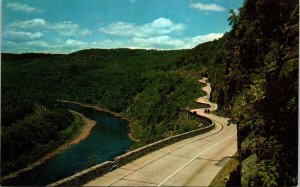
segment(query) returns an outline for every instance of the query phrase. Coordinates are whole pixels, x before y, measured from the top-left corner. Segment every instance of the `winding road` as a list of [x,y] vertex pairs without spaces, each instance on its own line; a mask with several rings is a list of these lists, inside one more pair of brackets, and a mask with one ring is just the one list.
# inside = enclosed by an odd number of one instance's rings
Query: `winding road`
[[[215,122],[215,128],[209,132],[190,138],[180,141],[150,153],[138,159],[100,177],[95,179],[84,185],[85,186],[208,186],[225,164],[234,154],[237,150],[237,145],[236,126],[228,123],[228,118],[219,117],[213,114],[208,114],[204,113],[204,108],[199,109],[192,109],[191,112],[196,112],[197,115],[200,115],[208,118]],[[207,93],[206,96],[198,98],[197,102],[210,105],[209,110],[214,112],[218,108],[217,104],[209,102],[211,87],[206,77],[198,81],[207,85],[201,89]]]

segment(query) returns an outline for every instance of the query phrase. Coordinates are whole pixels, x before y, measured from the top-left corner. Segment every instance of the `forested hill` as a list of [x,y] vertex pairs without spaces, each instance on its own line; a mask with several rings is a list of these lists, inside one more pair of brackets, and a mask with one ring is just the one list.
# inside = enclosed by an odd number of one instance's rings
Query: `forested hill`
[[298,94],[299,30],[299,5],[297,1],[289,0],[281,1],[261,0],[257,1],[247,0],[240,11],[240,15],[233,15],[230,18],[233,28],[228,37],[230,38],[226,48],[227,53],[225,56],[226,65],[225,72],[224,84],[218,88],[218,103],[222,104],[223,108],[231,112],[232,117],[241,123],[241,129],[240,129],[242,141],[243,160],[254,154],[258,157],[255,164],[257,173],[253,177],[252,185],[257,186],[288,186],[297,185],[298,145]]
[[65,55],[35,54],[31,53],[23,54],[2,54],[2,87],[1,118],[2,174],[6,174],[22,167],[39,158],[56,147],[72,135],[75,118],[64,108],[60,107],[58,100],[76,101],[101,107],[120,114],[129,119],[135,130],[134,138],[141,140],[134,146],[140,146],[176,134],[198,128],[202,123],[195,117],[187,112],[186,108],[195,104],[194,100],[201,95],[201,87],[198,82],[200,75],[192,74],[182,71],[177,71],[176,65],[177,59],[186,54],[187,50],[166,51],[119,49],[88,49]]
[[[162,138],[197,128],[200,122],[187,113],[186,109],[195,105],[193,101],[200,96],[201,88],[197,80],[202,76],[208,76],[212,86],[212,100],[218,103],[221,113],[232,118],[234,122],[240,124],[240,138],[242,142],[242,159],[247,166],[250,160],[255,169],[251,173],[251,177],[244,177],[245,182],[253,186],[297,186],[298,144],[298,89],[299,35],[299,3],[294,0],[246,0],[239,12],[232,11],[228,20],[233,29],[218,40],[201,44],[190,50],[159,51],[155,50],[107,49],[92,49],[80,51],[66,55],[34,54],[29,53],[20,55],[2,54],[2,88],[1,117],[2,175],[24,166],[53,148],[66,137],[61,135],[75,121],[73,116],[56,102],[60,99],[92,104],[117,112],[131,121],[135,130],[135,138],[140,139],[139,146]],[[46,108],[45,114],[40,117],[36,117],[42,107]],[[248,176],[246,171],[243,175]]]
[[297,186],[298,144],[298,82],[299,76],[298,72],[299,54],[299,5],[297,1],[291,0],[246,0],[239,13],[232,11],[228,20],[232,26],[232,30],[219,40],[202,44],[192,50],[177,63],[180,67],[199,68],[201,73],[207,75],[212,83],[213,90],[212,99],[218,103],[222,110],[236,122],[240,123],[240,130],[242,145],[242,153],[243,166],[250,165],[254,168],[250,173],[243,173],[245,183],[255,186]]

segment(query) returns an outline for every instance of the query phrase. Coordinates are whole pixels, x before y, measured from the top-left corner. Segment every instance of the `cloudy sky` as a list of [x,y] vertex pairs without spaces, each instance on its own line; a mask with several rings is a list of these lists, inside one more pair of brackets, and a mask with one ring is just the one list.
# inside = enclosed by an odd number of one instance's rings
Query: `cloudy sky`
[[182,49],[191,48],[201,43],[219,38],[226,32],[230,30],[227,19],[228,18],[230,9],[236,9],[242,6],[243,0],[2,0],[2,51],[11,53],[34,52],[61,53],[68,53],[82,49],[91,48],[117,48],[174,49]]

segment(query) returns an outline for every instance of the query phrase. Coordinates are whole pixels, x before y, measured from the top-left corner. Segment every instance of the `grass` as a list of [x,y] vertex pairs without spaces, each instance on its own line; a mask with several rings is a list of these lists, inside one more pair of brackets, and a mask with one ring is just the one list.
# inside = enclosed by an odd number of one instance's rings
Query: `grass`
[[210,106],[211,105],[199,103],[195,102],[192,103],[188,106],[192,109],[203,108],[209,108]]
[[211,182],[209,186],[223,186],[225,187],[230,175],[231,171],[235,170],[237,168],[238,164],[238,161],[237,152],[226,164],[215,177],[212,182]]
[[252,183],[251,182],[255,177],[256,176],[258,171],[257,170],[258,167],[256,163],[257,159],[257,158],[256,154],[252,154],[252,155],[245,159],[242,164],[242,181],[241,179],[242,186],[248,186],[248,183]]
[[230,115],[228,113],[223,110],[217,109],[219,110],[213,111],[212,110],[212,114],[213,114],[223,117],[227,117]]
[[72,124],[64,130],[60,132],[59,133],[59,142],[61,143],[66,142],[78,135],[80,134],[85,124],[84,120],[83,119],[81,116],[73,112],[72,113],[74,117],[74,120]]

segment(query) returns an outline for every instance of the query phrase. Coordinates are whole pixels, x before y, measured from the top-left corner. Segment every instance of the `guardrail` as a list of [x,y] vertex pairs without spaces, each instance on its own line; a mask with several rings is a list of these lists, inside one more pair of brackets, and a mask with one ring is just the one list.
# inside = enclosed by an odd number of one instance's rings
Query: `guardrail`
[[166,146],[181,140],[195,136],[206,132],[215,127],[215,123],[209,119],[201,116],[201,118],[205,118],[206,120],[210,122],[210,125],[203,128],[198,129],[170,137],[158,141],[128,152],[122,155],[115,157],[113,161],[107,161],[103,163],[94,166],[88,169],[82,171],[71,176],[48,185],[49,186],[80,186],[88,182],[93,179],[101,176],[134,160],[146,154],[159,149]]
[[158,150],[158,149],[176,142],[184,139],[198,135],[208,131],[213,128],[215,124],[212,122],[213,123],[209,126],[184,133],[167,138],[147,145],[132,151],[126,153],[122,155],[115,158],[114,161],[115,159],[117,163],[117,167],[118,167],[122,166],[148,153],[153,151]]
[[64,179],[58,181],[47,186],[76,186],[85,184],[86,182],[91,180],[108,172],[112,170],[113,166],[113,162],[111,161],[107,161],[102,163],[91,167],[87,169],[73,175]]

